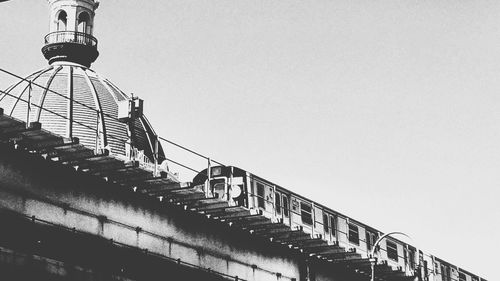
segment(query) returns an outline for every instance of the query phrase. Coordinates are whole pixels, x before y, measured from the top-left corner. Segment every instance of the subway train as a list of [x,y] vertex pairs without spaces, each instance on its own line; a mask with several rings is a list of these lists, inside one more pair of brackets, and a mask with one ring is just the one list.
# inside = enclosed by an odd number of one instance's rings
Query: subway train
[[[208,196],[228,201],[229,206],[240,206],[263,216],[275,223],[284,224],[292,230],[299,230],[310,235],[312,239],[322,239],[330,245],[336,245],[345,249],[349,252],[357,253],[357,257],[368,259],[375,243],[384,233],[376,229],[280,186],[265,179],[242,169],[231,166],[213,166],[202,171],[195,176],[192,183],[195,186],[203,186],[206,190]],[[378,260],[394,269],[403,273],[407,276],[414,276],[416,280],[423,281],[486,281],[486,280],[446,261],[424,252],[409,244],[392,237],[388,237],[379,242],[375,251]]]

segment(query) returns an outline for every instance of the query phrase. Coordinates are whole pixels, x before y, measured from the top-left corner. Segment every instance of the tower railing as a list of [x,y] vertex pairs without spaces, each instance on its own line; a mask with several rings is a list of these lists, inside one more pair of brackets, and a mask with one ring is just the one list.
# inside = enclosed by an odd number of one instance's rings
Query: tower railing
[[58,31],[49,33],[45,37],[45,44],[66,43],[74,43],[93,47],[97,47],[98,42],[96,38],[91,35],[82,32],[68,31]]

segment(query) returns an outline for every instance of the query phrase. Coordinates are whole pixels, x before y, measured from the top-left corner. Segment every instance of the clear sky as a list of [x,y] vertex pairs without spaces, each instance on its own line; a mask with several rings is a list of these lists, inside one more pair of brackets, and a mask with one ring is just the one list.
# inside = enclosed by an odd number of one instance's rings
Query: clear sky
[[[473,0],[318,0],[314,1],[224,0],[103,0],[97,12],[94,35],[99,39],[100,56],[92,68],[112,81],[127,93],[134,93],[145,99],[145,112],[159,134],[229,164],[236,165],[384,231],[402,231],[413,237],[411,242],[424,250],[493,281],[500,280],[497,258],[500,248],[500,191],[500,0]],[[40,51],[43,36],[48,32],[47,1],[12,1],[0,4],[0,67],[24,75],[47,65]]]

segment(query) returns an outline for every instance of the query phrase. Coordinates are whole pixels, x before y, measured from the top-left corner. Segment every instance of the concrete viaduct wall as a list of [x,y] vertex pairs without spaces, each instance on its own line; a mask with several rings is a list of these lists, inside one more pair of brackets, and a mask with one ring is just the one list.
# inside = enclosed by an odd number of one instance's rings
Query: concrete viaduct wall
[[337,280],[328,269],[318,269],[316,273],[311,273],[312,268],[306,267],[304,257],[282,246],[254,237],[250,234],[200,216],[140,195],[130,190],[126,190],[97,178],[85,175],[68,168],[22,152],[0,146],[0,208],[46,221],[72,229],[95,235],[153,253],[192,264],[246,280],[308,280],[308,278],[320,280]]

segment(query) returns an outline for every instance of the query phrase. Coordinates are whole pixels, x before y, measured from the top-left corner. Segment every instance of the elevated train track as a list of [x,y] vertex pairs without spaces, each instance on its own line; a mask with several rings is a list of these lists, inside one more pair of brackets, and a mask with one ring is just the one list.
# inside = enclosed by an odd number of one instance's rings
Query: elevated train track
[[[140,194],[156,198],[166,204],[178,206],[189,212],[204,216],[208,219],[220,222],[250,233],[255,236],[280,244],[303,254],[306,259],[315,258],[336,267],[351,271],[369,278],[370,274],[370,263],[369,259],[354,251],[345,249],[337,244],[331,244],[300,229],[291,229],[288,225],[278,222],[274,222],[260,213],[248,209],[242,206],[230,206],[228,201],[214,197],[208,197],[204,190],[189,183],[182,183],[170,174],[165,173],[155,176],[152,170],[146,168],[133,161],[127,161],[121,157],[111,155],[107,150],[97,150],[88,148],[81,144],[77,138],[68,139],[44,130],[40,123],[35,122],[28,125],[24,122],[3,114],[3,109],[0,108],[0,145],[12,147],[22,153],[27,153],[41,157],[51,162],[66,166],[70,166],[77,171],[92,176],[102,178],[108,182],[136,192]],[[404,271],[392,269],[387,263],[379,262],[376,266],[377,280],[384,281],[396,281],[415,280],[415,276],[406,276]]]

